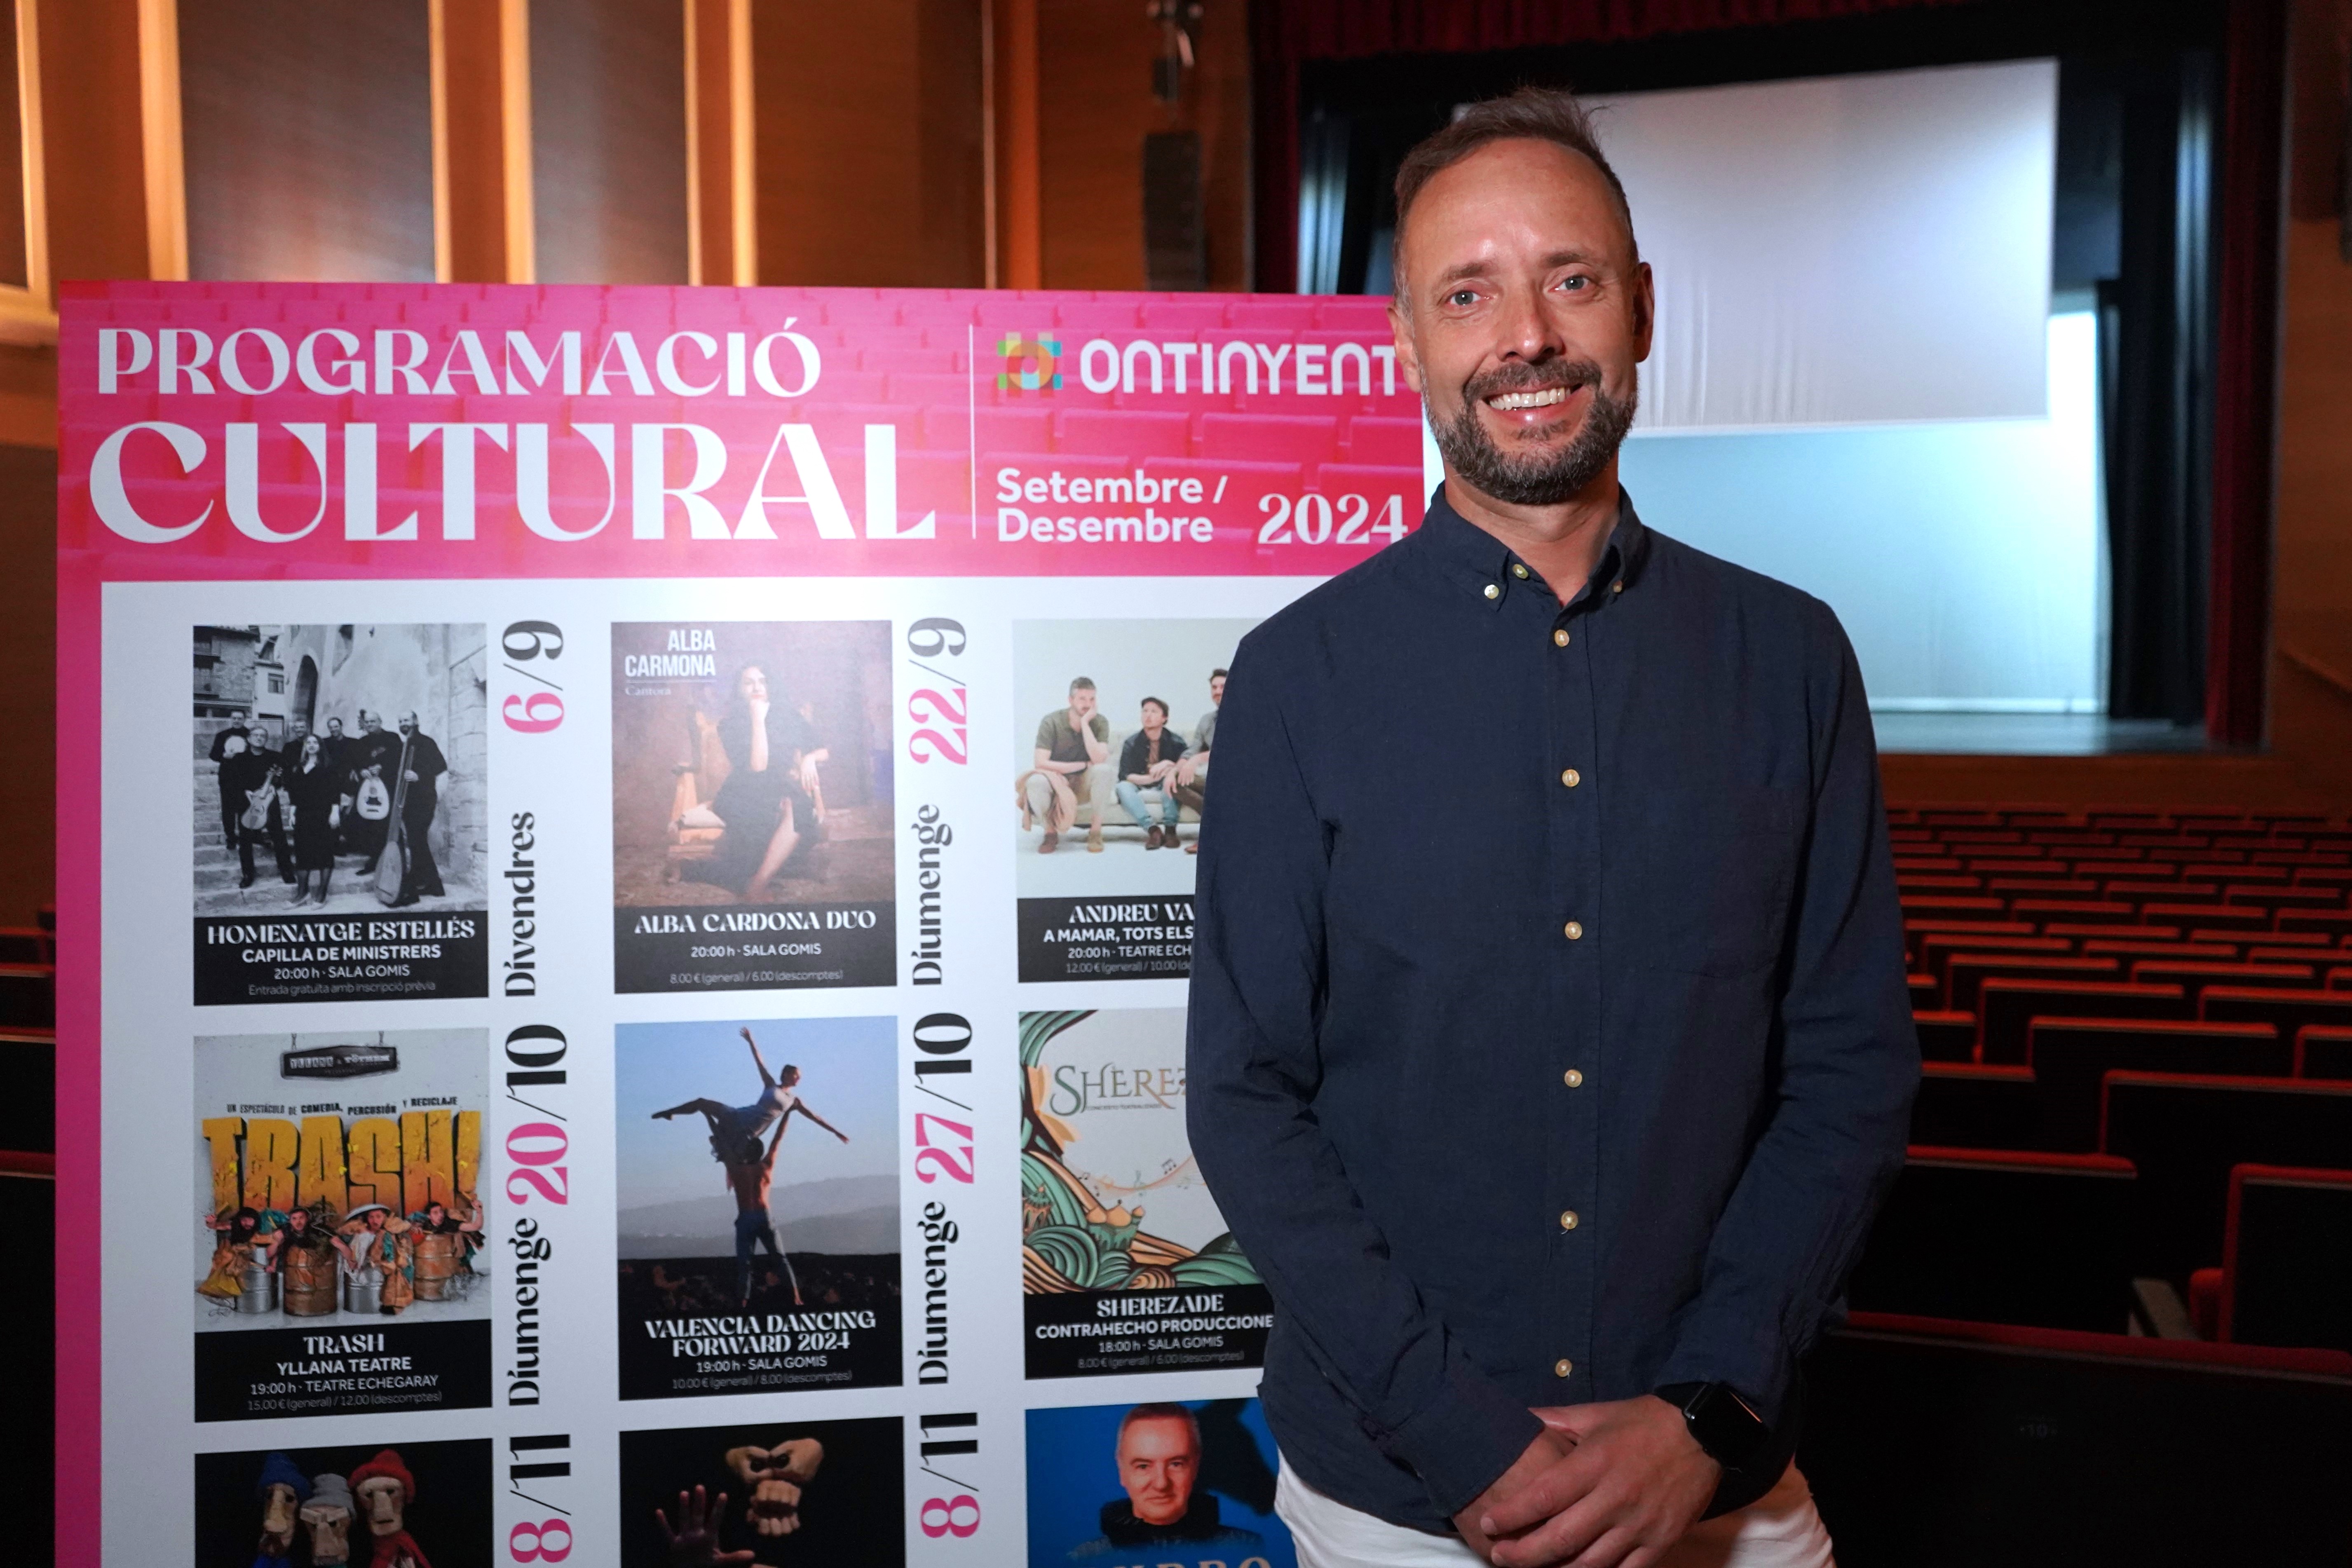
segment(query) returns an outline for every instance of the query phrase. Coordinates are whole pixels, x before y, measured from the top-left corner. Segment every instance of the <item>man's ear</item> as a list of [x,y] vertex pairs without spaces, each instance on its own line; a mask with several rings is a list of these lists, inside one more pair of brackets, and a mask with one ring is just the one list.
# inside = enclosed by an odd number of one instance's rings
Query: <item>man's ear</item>
[[1646,362],[1651,353],[1654,324],[1654,298],[1653,271],[1648,262],[1638,262],[1635,270],[1635,287],[1633,292],[1635,353],[1636,363]]
[[1423,390],[1418,359],[1411,327],[1410,316],[1398,297],[1392,294],[1388,306],[1388,312],[1398,366],[1407,386],[1417,394]]

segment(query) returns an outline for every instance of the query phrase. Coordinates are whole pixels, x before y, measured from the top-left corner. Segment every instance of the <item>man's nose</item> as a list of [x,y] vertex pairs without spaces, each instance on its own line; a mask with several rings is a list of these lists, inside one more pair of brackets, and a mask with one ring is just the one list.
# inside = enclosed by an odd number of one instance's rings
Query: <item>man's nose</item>
[[1507,291],[1497,320],[1498,337],[1495,348],[1499,357],[1533,361],[1546,359],[1561,348],[1556,328],[1537,292],[1517,289]]

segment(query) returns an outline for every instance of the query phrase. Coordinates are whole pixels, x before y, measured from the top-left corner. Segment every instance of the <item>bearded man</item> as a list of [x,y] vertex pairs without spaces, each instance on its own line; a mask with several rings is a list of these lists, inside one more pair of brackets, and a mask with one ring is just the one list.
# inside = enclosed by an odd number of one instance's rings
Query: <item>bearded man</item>
[[[1445,477],[1417,531],[1268,620],[1241,643],[1219,719],[1214,814],[1202,837],[1189,1037],[1190,1143],[1238,1243],[1262,1271],[1277,1305],[1261,1395],[1282,1456],[1278,1501],[1305,1567],[1460,1564],[1826,1568],[1832,1548],[1792,1458],[1801,1355],[1835,1319],[1843,1279],[1902,1157],[1919,1064],[1870,720],[1854,657],[1826,605],[1645,528],[1617,477],[1652,332],[1653,290],[1623,191],[1573,99],[1531,90],[1471,108],[1407,156],[1397,179],[1395,350],[1444,458]],[[1361,735],[1445,767],[1364,768]]]

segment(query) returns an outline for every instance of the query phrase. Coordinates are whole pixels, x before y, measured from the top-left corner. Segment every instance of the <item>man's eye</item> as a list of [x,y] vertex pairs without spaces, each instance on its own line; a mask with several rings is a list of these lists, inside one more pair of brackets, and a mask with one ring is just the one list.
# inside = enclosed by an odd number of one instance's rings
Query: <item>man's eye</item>
[[1456,289],[1447,296],[1446,301],[1449,305],[1463,306],[1475,302],[1476,296],[1475,290],[1465,289]]
[[1580,290],[1588,287],[1591,280],[1587,277],[1580,275],[1575,275],[1561,279],[1558,287],[1567,290]]

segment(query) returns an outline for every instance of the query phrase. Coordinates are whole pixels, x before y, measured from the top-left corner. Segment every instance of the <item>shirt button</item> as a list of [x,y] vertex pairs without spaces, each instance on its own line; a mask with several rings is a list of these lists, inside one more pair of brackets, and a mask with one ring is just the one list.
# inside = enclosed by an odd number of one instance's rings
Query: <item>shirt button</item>
[[1565,1379],[1573,1373],[1573,1362],[1567,1358],[1562,1358],[1555,1362],[1552,1369],[1556,1378]]
[[1566,1086],[1571,1089],[1580,1088],[1584,1078],[1580,1069],[1570,1068],[1563,1073],[1563,1080]]
[[1484,588],[1484,596],[1490,601],[1498,598],[1500,590],[1498,584],[1489,584]]
[[1564,925],[1564,933],[1569,941],[1580,941],[1585,931],[1579,921],[1570,920]]
[[1564,629],[1555,629],[1552,635],[1552,639],[1556,647],[1567,647],[1570,641],[1570,634]]
[[1559,1224],[1563,1230],[1573,1230],[1578,1227],[1580,1217],[1576,1211],[1568,1210],[1561,1213]]
[[1580,783],[1580,773],[1574,768],[1563,769],[1559,776],[1561,784],[1568,788],[1576,788]]
[[1528,568],[1523,564],[1514,563],[1511,568],[1512,573],[1515,577],[1524,580],[1528,578],[1529,574]]

